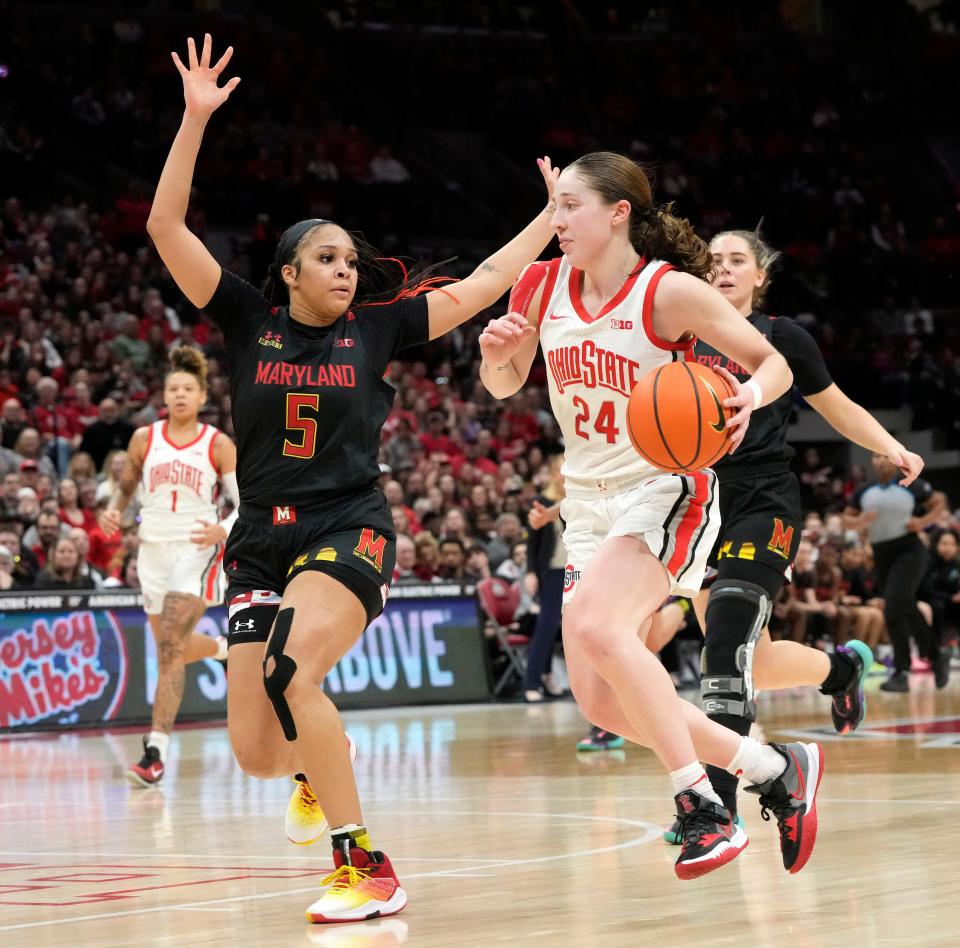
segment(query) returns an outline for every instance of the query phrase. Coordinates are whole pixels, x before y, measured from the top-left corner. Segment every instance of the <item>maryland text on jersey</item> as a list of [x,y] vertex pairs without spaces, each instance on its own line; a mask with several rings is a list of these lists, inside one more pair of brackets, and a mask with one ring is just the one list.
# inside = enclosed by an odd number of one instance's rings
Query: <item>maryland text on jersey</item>
[[258,364],[254,382],[258,384],[283,386],[338,387],[355,388],[357,383],[354,366],[348,364],[308,365],[300,365],[283,362],[265,362],[261,360]]

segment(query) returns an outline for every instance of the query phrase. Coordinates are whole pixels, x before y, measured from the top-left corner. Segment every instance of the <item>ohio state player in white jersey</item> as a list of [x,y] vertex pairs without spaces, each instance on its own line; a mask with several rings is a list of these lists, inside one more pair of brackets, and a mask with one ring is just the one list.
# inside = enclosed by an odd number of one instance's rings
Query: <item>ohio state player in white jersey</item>
[[709,720],[700,710],[678,697],[666,670],[644,644],[651,618],[668,594],[696,592],[717,530],[715,479],[711,471],[675,476],[650,467],[632,451],[625,429],[627,402],[632,385],[650,369],[683,356],[697,335],[755,373],[743,386],[724,373],[736,393],[724,403],[738,410],[727,426],[734,446],[741,441],[753,409],[780,396],[793,380],[784,358],[704,281],[713,268],[709,249],[669,207],[655,207],[646,175],[632,160],[613,153],[601,152],[579,158],[559,176],[553,222],[564,258],[529,266],[516,283],[508,315],[491,321],[480,337],[482,382],[495,397],[506,398],[519,390],[528,375],[539,340],[546,358],[552,407],[564,434],[566,497],[560,509],[568,555],[563,634],[572,690],[585,715],[596,725],[652,748],[671,775],[683,842],[675,873],[682,879],[695,878],[734,859],[748,842],[711,786],[700,760],[745,775],[778,818],[782,834],[806,832],[810,848],[816,835],[815,796],[823,758],[815,745],[764,746]]
[[170,352],[171,368],[165,379],[164,400],[170,417],[138,429],[132,437],[118,491],[100,520],[106,533],[118,528],[121,515],[139,488],[141,502],[138,559],[138,573],[146,613],[157,644],[158,674],[151,733],[144,741],[144,757],[126,773],[133,782],[147,787],[161,780],[170,734],[182,699],[185,664],[209,657],[226,658],[226,642],[193,631],[206,606],[223,601],[222,558],[229,522],[218,523],[218,483],[223,485],[237,509],[236,452],[232,441],[216,428],[199,422],[198,415],[206,399],[206,361],[200,350],[183,346]]

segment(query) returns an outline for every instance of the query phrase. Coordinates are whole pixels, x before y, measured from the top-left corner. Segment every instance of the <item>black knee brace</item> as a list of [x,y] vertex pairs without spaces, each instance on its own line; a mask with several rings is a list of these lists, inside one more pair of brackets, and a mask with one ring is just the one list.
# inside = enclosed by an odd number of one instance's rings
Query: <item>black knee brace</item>
[[[274,624],[273,632],[267,644],[263,665],[265,690],[274,708],[286,739],[291,742],[297,740],[297,729],[284,694],[297,668],[297,663],[283,652],[293,621],[294,611],[291,607],[279,611]],[[267,675],[267,665],[271,657],[275,663],[273,672]]]
[[702,708],[709,717],[725,715],[752,721],[756,718],[755,692],[752,675],[753,654],[758,640],[769,619],[773,603],[764,587],[746,581],[722,579],[713,584],[706,612],[707,630],[703,655],[703,676],[701,682]]

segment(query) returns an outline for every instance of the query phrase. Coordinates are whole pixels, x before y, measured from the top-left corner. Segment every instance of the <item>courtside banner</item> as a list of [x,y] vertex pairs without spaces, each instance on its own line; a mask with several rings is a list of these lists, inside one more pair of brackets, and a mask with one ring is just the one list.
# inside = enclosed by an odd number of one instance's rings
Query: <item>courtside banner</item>
[[[93,592],[23,592],[0,594],[0,732],[148,724],[150,719],[157,675],[156,648],[137,591],[106,590]],[[485,700],[490,696],[488,661],[472,586],[457,584],[394,586],[386,609],[328,677],[324,687],[338,706],[345,708]],[[226,670],[222,663],[209,659],[188,666],[180,722],[224,717],[226,713]],[[226,630],[226,609],[214,608],[200,620],[199,631],[213,636]]]

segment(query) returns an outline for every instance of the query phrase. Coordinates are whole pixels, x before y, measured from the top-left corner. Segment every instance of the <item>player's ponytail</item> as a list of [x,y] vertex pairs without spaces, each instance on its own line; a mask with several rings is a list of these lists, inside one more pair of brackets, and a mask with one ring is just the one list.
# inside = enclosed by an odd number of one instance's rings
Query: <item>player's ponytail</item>
[[780,252],[773,249],[761,236],[763,222],[762,218],[753,231],[739,229],[723,231],[715,235],[711,242],[711,248],[716,240],[729,236],[742,239],[747,245],[754,258],[758,270],[764,271],[765,275],[762,285],[754,288],[752,300],[754,308],[760,306],[764,300],[772,282],[772,273],[781,256]]
[[[438,268],[452,261],[448,260],[428,267],[410,264],[398,258],[384,256],[358,232],[348,232],[357,253],[358,286],[352,305],[358,306],[387,304],[434,289],[437,283],[456,279],[436,274]],[[274,260],[268,269],[261,291],[271,307],[289,304],[289,292],[282,275],[282,268],[288,265],[293,266],[298,277],[301,269],[300,254],[315,227],[335,223],[322,219],[308,219],[295,223],[282,234],[277,246]]]
[[678,217],[673,212],[673,204],[658,205],[654,203],[649,179],[643,168],[626,156],[612,152],[594,152],[577,159],[567,169],[576,171],[609,205],[624,200],[630,203],[629,236],[632,244],[638,253],[647,260],[662,259],[680,269],[706,281],[714,270],[711,253],[705,242],[697,236],[687,219]]
[[169,355],[170,367],[168,374],[176,372],[183,372],[193,375],[197,380],[201,389],[206,391],[208,367],[205,355],[198,349],[192,346],[182,345],[171,350]]

